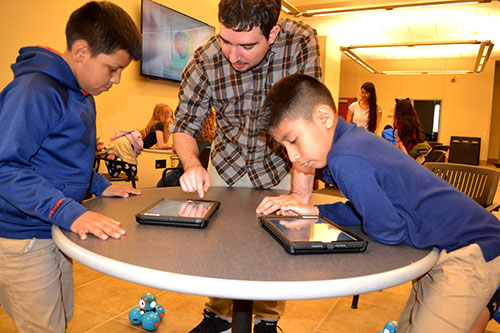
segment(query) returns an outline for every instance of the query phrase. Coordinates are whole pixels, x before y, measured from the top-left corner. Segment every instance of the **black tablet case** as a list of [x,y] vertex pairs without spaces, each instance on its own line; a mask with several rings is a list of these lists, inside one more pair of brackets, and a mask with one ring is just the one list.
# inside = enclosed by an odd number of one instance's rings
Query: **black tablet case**
[[[188,200],[195,202],[209,202],[213,203],[213,205],[204,217],[191,217],[171,216],[159,215],[161,216],[151,215],[143,215],[157,205],[162,202],[170,199],[162,198],[149,206],[137,214],[136,215],[136,221],[141,224],[152,225],[172,226],[179,227],[201,228],[205,228],[208,224],[212,216],[218,209],[220,205],[220,201],[203,200],[199,199],[195,200]],[[187,201],[185,200],[172,200],[175,201]]]
[[318,241],[302,242],[292,242],[266,219],[278,219],[291,220],[299,218],[302,219],[305,217],[299,216],[295,217],[279,216],[261,216],[259,219],[260,225],[274,237],[289,254],[312,254],[337,253],[364,252],[368,244],[369,243],[351,232],[347,231],[333,222],[324,217],[318,216],[308,216],[305,218],[320,218],[325,222],[331,224],[343,232],[356,239],[355,241],[350,240],[346,241],[322,242]]

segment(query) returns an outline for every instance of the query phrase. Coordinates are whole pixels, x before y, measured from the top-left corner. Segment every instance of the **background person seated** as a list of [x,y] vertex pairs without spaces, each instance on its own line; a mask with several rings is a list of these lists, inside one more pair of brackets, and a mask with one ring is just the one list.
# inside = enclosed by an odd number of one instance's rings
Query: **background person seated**
[[431,150],[431,147],[425,138],[419,118],[409,98],[402,100],[396,99],[394,127],[396,131],[397,147],[415,159],[420,163],[423,163],[425,159],[425,155]]
[[[110,139],[111,143],[105,148],[102,140],[98,140],[97,145],[97,152],[104,152],[105,164],[111,177],[117,178],[123,170],[131,180],[137,175],[137,157],[144,148],[150,148],[156,144],[159,149],[169,149],[173,147],[168,142],[170,135],[169,128],[173,121],[173,111],[168,105],[160,103],[155,106],[151,118],[145,128],[141,130],[118,131],[115,136]],[[122,161],[126,163],[116,163],[113,161]]]
[[[198,146],[200,157],[204,149],[210,148],[215,134],[215,112],[212,111],[205,120],[204,124],[204,128],[202,132],[196,141]],[[169,170],[165,170],[157,184],[157,187],[163,187],[180,186],[179,180],[183,173],[184,172],[182,164],[180,162],[176,169]],[[207,165],[209,156],[207,156]]]
[[396,131],[394,129],[391,125],[387,125],[384,128],[383,132],[382,130],[382,137],[395,145],[397,145]]

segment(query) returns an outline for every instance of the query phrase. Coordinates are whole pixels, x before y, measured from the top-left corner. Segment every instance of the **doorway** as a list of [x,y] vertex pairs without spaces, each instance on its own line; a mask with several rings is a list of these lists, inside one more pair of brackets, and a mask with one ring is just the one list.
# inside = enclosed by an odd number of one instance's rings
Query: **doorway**
[[441,104],[441,100],[414,100],[414,107],[420,119],[423,131],[427,141],[435,142],[438,141],[439,127],[439,123]]
[[357,98],[355,97],[353,98],[339,98],[338,109],[338,115],[344,119],[345,120],[347,115],[348,109],[349,106],[353,103],[357,101]]

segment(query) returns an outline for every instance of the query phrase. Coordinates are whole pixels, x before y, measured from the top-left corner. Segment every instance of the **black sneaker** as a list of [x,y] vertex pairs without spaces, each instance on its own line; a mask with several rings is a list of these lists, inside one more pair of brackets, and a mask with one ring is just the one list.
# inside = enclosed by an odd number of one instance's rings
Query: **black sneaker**
[[219,317],[215,314],[204,309],[204,318],[200,324],[189,332],[192,333],[227,333],[231,332],[231,323],[224,319]]
[[279,326],[277,326],[277,321],[270,321],[260,320],[260,322],[259,323],[254,325],[253,333],[277,333],[277,329],[279,329],[281,333],[282,332],[283,332]]

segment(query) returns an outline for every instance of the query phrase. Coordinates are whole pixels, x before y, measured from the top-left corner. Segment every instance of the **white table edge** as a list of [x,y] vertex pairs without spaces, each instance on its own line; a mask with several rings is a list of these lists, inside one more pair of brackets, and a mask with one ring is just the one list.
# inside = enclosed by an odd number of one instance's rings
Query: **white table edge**
[[425,257],[409,265],[386,272],[352,278],[328,280],[294,281],[260,281],[221,279],[165,272],[126,263],[105,257],[92,252],[76,244],[66,237],[57,225],[52,225],[52,232],[53,239],[62,252],[84,265],[97,271],[120,279],[154,288],[195,295],[248,300],[294,300],[338,297],[354,295],[377,291],[404,283],[421,276],[431,269],[438,259],[439,251],[435,247]]
[[164,154],[175,155],[176,153],[171,149],[159,149],[145,148],[141,151],[143,152],[159,154]]

